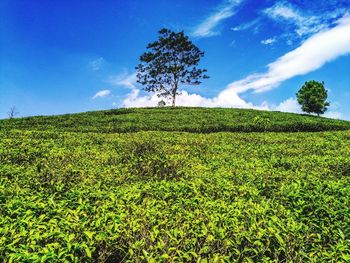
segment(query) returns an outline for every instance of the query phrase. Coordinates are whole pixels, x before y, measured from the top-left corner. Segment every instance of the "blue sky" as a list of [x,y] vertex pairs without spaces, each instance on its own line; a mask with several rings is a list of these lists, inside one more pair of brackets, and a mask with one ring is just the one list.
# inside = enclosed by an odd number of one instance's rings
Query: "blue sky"
[[286,1],[218,0],[203,1],[199,0],[156,1],[128,0],[83,1],[73,0],[50,1],[1,0],[0,8],[0,118],[6,118],[10,108],[15,105],[21,116],[46,115],[123,107],[155,106],[159,100],[155,94],[146,94],[136,82],[134,69],[147,44],[157,38],[157,31],[163,27],[178,31],[183,30],[206,55],[199,64],[208,70],[209,79],[204,81],[200,86],[183,87],[182,95],[178,99],[178,105],[218,107],[241,107],[296,112],[300,111],[294,95],[305,81],[314,79],[324,81],[329,93],[330,108],[326,116],[350,120],[350,0]]

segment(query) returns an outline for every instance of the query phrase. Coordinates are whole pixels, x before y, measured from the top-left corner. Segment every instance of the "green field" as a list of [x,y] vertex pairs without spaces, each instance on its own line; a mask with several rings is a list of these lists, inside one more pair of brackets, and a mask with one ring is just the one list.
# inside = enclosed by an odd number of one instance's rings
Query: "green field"
[[[143,131],[177,131],[203,133],[216,132],[245,132],[274,131],[278,132],[283,131],[287,132],[310,131],[345,130],[350,129],[350,122],[317,117],[313,116],[288,113],[274,112],[240,109],[206,108],[187,108],[180,107],[172,109],[164,108],[119,109],[114,110],[90,112],[78,114],[71,114],[56,116],[46,116],[23,118],[8,120],[4,120],[0,122],[0,129],[42,130],[46,131],[50,130],[61,131],[84,132],[113,133]],[[268,119],[269,123],[265,124],[258,119]]]
[[350,262],[350,122],[285,113],[248,110],[191,108],[154,108],[150,109],[125,109],[46,117],[33,117],[0,121],[0,262]]

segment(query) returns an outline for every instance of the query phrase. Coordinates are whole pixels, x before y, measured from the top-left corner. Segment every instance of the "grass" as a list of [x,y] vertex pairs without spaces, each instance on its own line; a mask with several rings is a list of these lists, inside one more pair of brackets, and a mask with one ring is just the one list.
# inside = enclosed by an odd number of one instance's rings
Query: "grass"
[[[1,121],[0,140],[0,261],[8,262],[349,262],[350,256],[350,130],[332,131],[349,127],[349,122],[290,114],[249,110],[180,108],[176,109],[143,109],[117,110],[47,117],[35,117]],[[306,128],[316,132],[295,132]],[[293,132],[267,132],[271,130]]]

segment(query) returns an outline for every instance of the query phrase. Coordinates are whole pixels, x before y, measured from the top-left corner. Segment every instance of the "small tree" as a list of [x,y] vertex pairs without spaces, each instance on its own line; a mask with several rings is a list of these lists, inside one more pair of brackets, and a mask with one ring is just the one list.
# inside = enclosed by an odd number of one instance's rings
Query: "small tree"
[[164,100],[160,100],[157,105],[159,106],[157,107],[165,107],[166,106],[166,102]]
[[9,119],[12,119],[16,117],[19,113],[16,108],[15,106],[12,106],[7,114],[8,114]]
[[296,95],[298,103],[301,105],[303,111],[307,113],[315,113],[319,116],[321,114],[325,113],[327,110],[327,108],[330,104],[326,101],[328,96],[327,91],[324,86],[324,82],[318,82],[313,80],[311,81],[305,82],[305,83],[301,88]]
[[176,97],[179,93],[179,84],[190,85],[199,85],[202,79],[210,78],[204,73],[208,70],[197,68],[200,58],[204,56],[204,52],[200,51],[200,49],[192,43],[183,31],[179,32],[174,32],[168,29],[163,28],[159,32],[160,35],[157,41],[150,43],[147,47],[148,51],[141,55],[140,58],[141,63],[136,67],[137,73],[137,82],[145,86],[144,90],[151,92],[157,92],[159,97],[172,97],[172,106],[175,106]]

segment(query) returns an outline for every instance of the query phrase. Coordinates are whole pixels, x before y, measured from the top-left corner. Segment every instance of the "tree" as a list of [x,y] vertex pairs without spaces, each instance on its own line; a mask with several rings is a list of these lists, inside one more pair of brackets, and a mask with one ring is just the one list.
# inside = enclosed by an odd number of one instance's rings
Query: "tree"
[[305,83],[301,88],[296,94],[298,103],[302,106],[302,110],[307,113],[315,113],[319,116],[321,114],[325,113],[327,110],[327,108],[330,104],[326,101],[328,96],[327,91],[324,86],[324,82],[318,82],[313,80],[311,81],[305,82]]
[[16,117],[19,113],[17,110],[15,106],[12,106],[7,114],[8,114],[9,119],[11,119],[15,118],[15,115]]
[[157,107],[165,107],[166,106],[166,102],[164,100],[160,100],[157,105],[159,106]]
[[137,82],[145,86],[144,89],[150,92],[157,92],[159,97],[172,98],[172,106],[175,106],[176,96],[180,94],[179,89],[179,84],[188,85],[197,85],[201,84],[201,79],[210,78],[204,73],[208,70],[197,68],[200,58],[204,56],[204,52],[200,51],[200,49],[192,43],[183,31],[179,32],[174,32],[168,29],[164,28],[159,31],[158,40],[147,45],[148,51],[141,55],[140,58],[141,63],[136,67],[137,73]]

